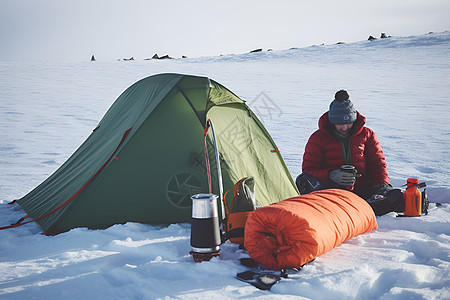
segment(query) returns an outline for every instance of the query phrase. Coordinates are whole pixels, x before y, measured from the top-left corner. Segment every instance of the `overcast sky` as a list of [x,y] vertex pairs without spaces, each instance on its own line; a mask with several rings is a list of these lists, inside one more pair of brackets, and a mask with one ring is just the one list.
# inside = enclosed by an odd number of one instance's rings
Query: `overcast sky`
[[183,1],[165,0],[156,1],[150,0],[0,0],[0,60],[52,60],[85,61],[94,53],[98,60],[113,60],[132,56],[136,59],[148,58],[157,53],[161,55],[168,54],[174,57],[186,56],[193,57],[247,52],[256,48],[279,50],[316,44],[331,44],[339,41],[350,42],[364,40],[370,35],[379,37],[381,32],[395,36],[408,36],[450,30],[450,0],[316,0],[300,1],[275,0],[225,1],[187,0]]

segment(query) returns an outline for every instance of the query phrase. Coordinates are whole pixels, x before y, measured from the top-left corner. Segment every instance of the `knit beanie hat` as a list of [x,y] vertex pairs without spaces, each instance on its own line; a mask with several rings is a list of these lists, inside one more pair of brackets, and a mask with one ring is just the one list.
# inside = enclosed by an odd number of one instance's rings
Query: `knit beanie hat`
[[335,100],[331,102],[329,109],[329,113],[328,115],[330,123],[342,125],[343,124],[349,124],[355,122],[357,117],[356,110],[353,105],[353,104],[349,99],[348,93],[344,90],[339,90],[335,95]]

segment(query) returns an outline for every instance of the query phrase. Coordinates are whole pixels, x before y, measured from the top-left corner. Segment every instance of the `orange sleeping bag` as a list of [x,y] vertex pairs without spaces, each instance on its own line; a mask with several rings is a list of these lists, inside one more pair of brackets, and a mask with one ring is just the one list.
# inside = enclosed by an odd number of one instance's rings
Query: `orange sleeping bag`
[[287,199],[258,209],[251,213],[246,222],[244,244],[250,256],[257,262],[268,269],[279,270],[289,267],[293,268],[302,266],[317,257],[329,251],[352,237],[368,232],[377,228],[377,224],[374,212],[367,202],[352,192],[338,189],[329,189]]

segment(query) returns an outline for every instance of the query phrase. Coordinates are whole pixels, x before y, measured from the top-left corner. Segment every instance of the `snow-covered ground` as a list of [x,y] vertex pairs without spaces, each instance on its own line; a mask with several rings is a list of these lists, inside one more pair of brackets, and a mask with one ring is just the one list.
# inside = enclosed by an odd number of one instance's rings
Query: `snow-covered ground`
[[132,223],[114,226],[106,230],[75,229],[53,237],[43,236],[37,224],[29,224],[18,228],[0,231],[0,299],[218,299],[222,298],[337,299],[450,299],[450,91],[450,31],[410,37],[397,37],[348,44],[313,46],[305,48],[215,57],[167,60],[104,61],[98,56],[96,62],[46,63],[0,62],[0,226],[9,225],[24,215],[20,207],[6,203],[23,196],[53,173],[87,137],[111,104],[127,87],[143,77],[164,72],[171,72],[207,76],[219,82],[246,100],[265,125],[279,147],[293,176],[300,172],[303,150],[309,136],[317,127],[317,120],[327,108],[337,90],[346,89],[358,110],[367,117],[367,125],[376,132],[385,153],[392,183],[397,186],[403,185],[408,177],[416,177],[427,183],[430,201],[443,203],[441,207],[431,204],[429,215],[418,218],[397,218],[393,213],[377,218],[379,228],[372,232],[353,238],[307,265],[302,271],[277,284],[269,291],[262,291],[235,279],[235,274],[245,270],[237,260],[247,254],[229,242],[221,246],[221,256],[208,262],[194,263],[189,253],[190,224],[173,224],[166,228]]

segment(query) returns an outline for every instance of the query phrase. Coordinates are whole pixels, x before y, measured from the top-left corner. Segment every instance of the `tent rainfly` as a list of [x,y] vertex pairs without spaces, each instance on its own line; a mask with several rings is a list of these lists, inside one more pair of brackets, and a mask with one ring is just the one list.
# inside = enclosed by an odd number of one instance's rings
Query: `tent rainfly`
[[[46,180],[22,198],[16,201],[28,215],[23,223],[36,221],[47,235],[56,234],[78,227],[97,229],[131,221],[151,224],[191,222],[191,195],[208,192],[208,180],[205,159],[204,132],[208,119],[213,124],[221,166],[224,190],[232,189],[234,184],[243,177],[254,176],[256,200],[263,206],[297,195],[298,191],[274,142],[262,124],[243,100],[218,83],[208,78],[177,74],[159,74],[142,79],[125,90],[112,105],[92,133],[70,158]],[[212,193],[219,194],[218,180],[213,143],[209,133],[207,137],[208,152],[211,159]]]

